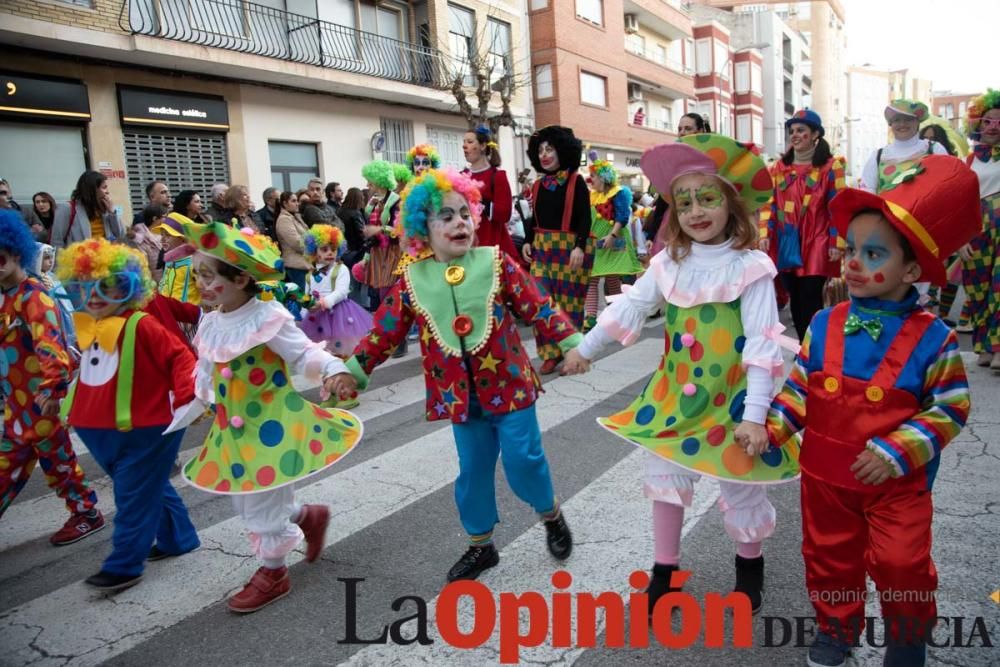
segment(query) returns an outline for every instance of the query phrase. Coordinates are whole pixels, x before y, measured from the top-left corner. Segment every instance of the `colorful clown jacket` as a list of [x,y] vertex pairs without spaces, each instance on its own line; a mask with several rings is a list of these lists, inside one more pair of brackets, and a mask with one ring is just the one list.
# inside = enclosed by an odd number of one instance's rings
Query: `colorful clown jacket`
[[532,406],[542,386],[518,335],[516,318],[534,325],[558,342],[564,352],[575,347],[582,339],[565,314],[536,285],[515,260],[495,247],[478,247],[446,265],[431,258],[410,264],[375,314],[373,331],[359,344],[347,365],[363,389],[367,386],[371,372],[402,342],[414,321],[419,327],[427,394],[426,411],[427,420],[450,420],[456,424],[468,421],[472,391],[485,413],[504,414]]

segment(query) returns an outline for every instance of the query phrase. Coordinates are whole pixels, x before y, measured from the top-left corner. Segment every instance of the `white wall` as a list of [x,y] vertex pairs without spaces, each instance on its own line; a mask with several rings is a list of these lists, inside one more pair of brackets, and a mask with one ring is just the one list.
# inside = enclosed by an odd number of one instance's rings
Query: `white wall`
[[863,72],[848,71],[849,100],[848,115],[851,120],[847,125],[847,174],[849,179],[860,178],[865,163],[872,153],[888,142],[887,126],[883,112],[889,98],[890,88],[888,79],[884,76],[880,76]]

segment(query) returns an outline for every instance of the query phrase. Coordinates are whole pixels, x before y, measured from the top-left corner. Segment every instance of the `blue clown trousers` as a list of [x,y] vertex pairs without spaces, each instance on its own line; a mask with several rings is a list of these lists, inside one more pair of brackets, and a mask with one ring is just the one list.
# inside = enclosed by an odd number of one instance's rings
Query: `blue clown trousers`
[[547,461],[542,447],[541,436],[534,405],[508,414],[496,415],[485,413],[473,396],[468,422],[452,425],[456,442],[460,469],[455,485],[455,498],[462,524],[467,533],[473,537],[489,535],[499,521],[495,488],[495,473],[497,458],[501,458],[508,482],[515,494],[540,514],[552,511],[555,505],[553,486]]
[[116,508],[111,553],[104,562],[102,571],[123,576],[136,576],[142,573],[150,549],[154,543],[165,553],[179,555],[197,548],[200,542],[183,501],[169,482],[169,476],[178,453],[184,430],[163,436],[164,426],[138,428],[128,432],[106,429],[76,428],[77,432],[97,462],[112,479]]

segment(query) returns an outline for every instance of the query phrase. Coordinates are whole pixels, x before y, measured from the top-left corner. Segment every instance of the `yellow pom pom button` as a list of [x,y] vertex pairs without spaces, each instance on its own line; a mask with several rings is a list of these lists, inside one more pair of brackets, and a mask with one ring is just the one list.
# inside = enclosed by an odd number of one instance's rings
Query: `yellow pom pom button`
[[460,266],[448,266],[445,271],[445,280],[449,285],[454,286],[463,282],[465,275],[464,267]]
[[882,401],[884,397],[884,390],[880,387],[872,385],[866,388],[865,395],[868,401],[875,403]]
[[[472,320],[468,315],[460,314],[454,318],[452,325],[455,333],[463,338],[472,332],[473,326]],[[458,269],[462,267],[454,267]]]
[[837,379],[833,377],[827,377],[824,381],[823,385],[825,390],[830,393],[835,393],[839,388],[839,383]]

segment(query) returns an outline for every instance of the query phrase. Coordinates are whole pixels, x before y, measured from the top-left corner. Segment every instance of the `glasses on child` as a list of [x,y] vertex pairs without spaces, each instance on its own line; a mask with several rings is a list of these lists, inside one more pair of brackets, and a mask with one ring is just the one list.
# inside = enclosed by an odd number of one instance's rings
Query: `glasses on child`
[[432,165],[430,158],[422,157],[415,157],[413,161],[414,166],[426,166],[428,167]]
[[1000,118],[982,118],[981,120],[980,129],[995,128],[1000,128]]
[[55,295],[59,298],[68,298],[76,310],[84,309],[88,301],[95,295],[100,299],[108,303],[119,304],[129,301],[134,295],[138,280],[135,273],[114,273],[100,280],[78,281],[67,281],[63,283],[64,294]]

